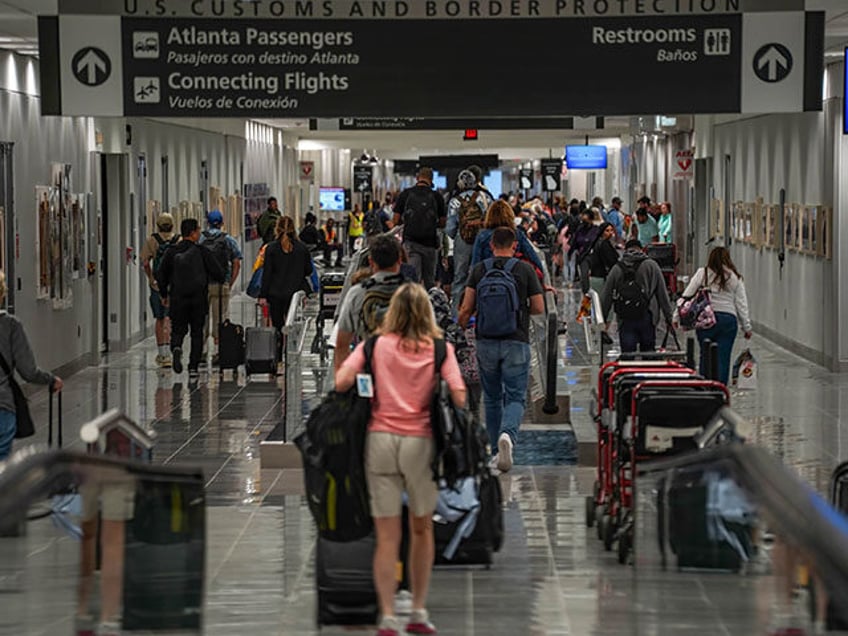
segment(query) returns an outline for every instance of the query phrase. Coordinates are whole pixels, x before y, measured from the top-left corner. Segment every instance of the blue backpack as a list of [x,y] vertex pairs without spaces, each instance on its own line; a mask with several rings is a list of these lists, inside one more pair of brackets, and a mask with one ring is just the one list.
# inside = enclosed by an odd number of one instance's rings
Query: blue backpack
[[518,332],[520,304],[516,281],[512,273],[519,261],[517,258],[511,258],[507,261],[502,269],[494,267],[494,258],[484,260],[485,272],[477,286],[476,295],[477,316],[476,321],[478,338],[504,338]]

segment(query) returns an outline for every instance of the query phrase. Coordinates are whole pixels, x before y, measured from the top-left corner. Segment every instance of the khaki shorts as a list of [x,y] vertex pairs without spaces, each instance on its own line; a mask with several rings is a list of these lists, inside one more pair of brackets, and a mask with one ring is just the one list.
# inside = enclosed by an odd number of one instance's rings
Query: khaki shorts
[[418,517],[431,516],[435,509],[438,496],[438,488],[432,477],[431,463],[435,452],[434,440],[430,438],[405,436],[382,432],[372,432],[367,435],[365,458],[366,473],[372,516],[378,518],[402,516],[402,495],[405,490],[408,496],[408,506],[412,515]]
[[83,484],[80,489],[83,510],[82,514],[83,520],[87,521],[95,517],[100,510],[103,521],[124,521],[132,519],[134,515],[135,494],[136,490],[134,480],[124,483]]
[[[208,288],[209,314],[210,319],[207,322],[204,332],[205,337],[208,337],[210,320],[212,325],[213,333],[217,334],[220,321],[225,320],[229,318],[230,288],[228,284],[210,284]],[[219,296],[221,299],[221,308],[223,311],[223,318],[220,317],[219,308]]]

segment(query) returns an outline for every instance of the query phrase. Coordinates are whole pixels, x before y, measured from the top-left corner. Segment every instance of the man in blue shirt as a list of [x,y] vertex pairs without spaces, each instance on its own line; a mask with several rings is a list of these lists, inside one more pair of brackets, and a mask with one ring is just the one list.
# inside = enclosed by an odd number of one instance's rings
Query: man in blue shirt
[[607,212],[607,221],[612,224],[616,232],[616,238],[621,239],[623,232],[623,214],[621,211],[622,200],[618,197],[613,197],[611,201],[611,206]]
[[638,239],[641,244],[645,246],[659,241],[659,230],[658,223],[649,212],[650,198],[644,197],[638,201],[640,206],[636,211],[636,218],[632,226],[632,230],[633,238]]
[[[199,243],[209,249],[215,259],[226,273],[224,284],[210,283],[208,295],[210,314],[214,328],[214,341],[217,348],[218,342],[218,326],[229,317],[230,290],[239,276],[243,256],[238,243],[232,236],[222,230],[223,222],[222,213],[217,209],[209,212],[207,216],[208,228],[201,235]],[[204,334],[204,343],[208,337],[208,322]],[[219,315],[219,306],[223,314]]]

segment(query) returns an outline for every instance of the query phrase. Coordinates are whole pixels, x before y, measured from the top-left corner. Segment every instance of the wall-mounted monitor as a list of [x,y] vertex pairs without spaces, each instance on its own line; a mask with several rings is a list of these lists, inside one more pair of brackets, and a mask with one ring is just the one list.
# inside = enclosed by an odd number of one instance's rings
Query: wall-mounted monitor
[[433,171],[433,184],[435,189],[440,190],[446,190],[448,186],[447,185],[447,178],[445,175],[441,175],[438,171]]
[[319,206],[322,211],[345,211],[345,192],[344,188],[336,187],[321,187],[319,190]]
[[584,169],[588,170],[607,169],[607,147],[599,145],[570,145],[566,147],[566,164],[568,169]]

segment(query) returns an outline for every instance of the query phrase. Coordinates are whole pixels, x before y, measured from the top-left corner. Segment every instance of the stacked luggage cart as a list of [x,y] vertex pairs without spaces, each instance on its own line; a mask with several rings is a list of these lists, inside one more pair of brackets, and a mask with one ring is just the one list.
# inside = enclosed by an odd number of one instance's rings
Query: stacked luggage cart
[[[721,409],[729,404],[730,396],[726,386],[698,375],[688,366],[679,360],[681,353],[641,354],[639,358],[621,359],[603,364],[599,370],[597,387],[593,391],[592,415],[598,430],[598,460],[594,494],[586,498],[586,523],[588,527],[596,526],[598,536],[607,551],[617,544],[618,560],[623,564],[628,562],[633,543],[633,488],[638,463],[667,457],[699,449],[699,439]],[[710,439],[724,439],[713,434]]]

